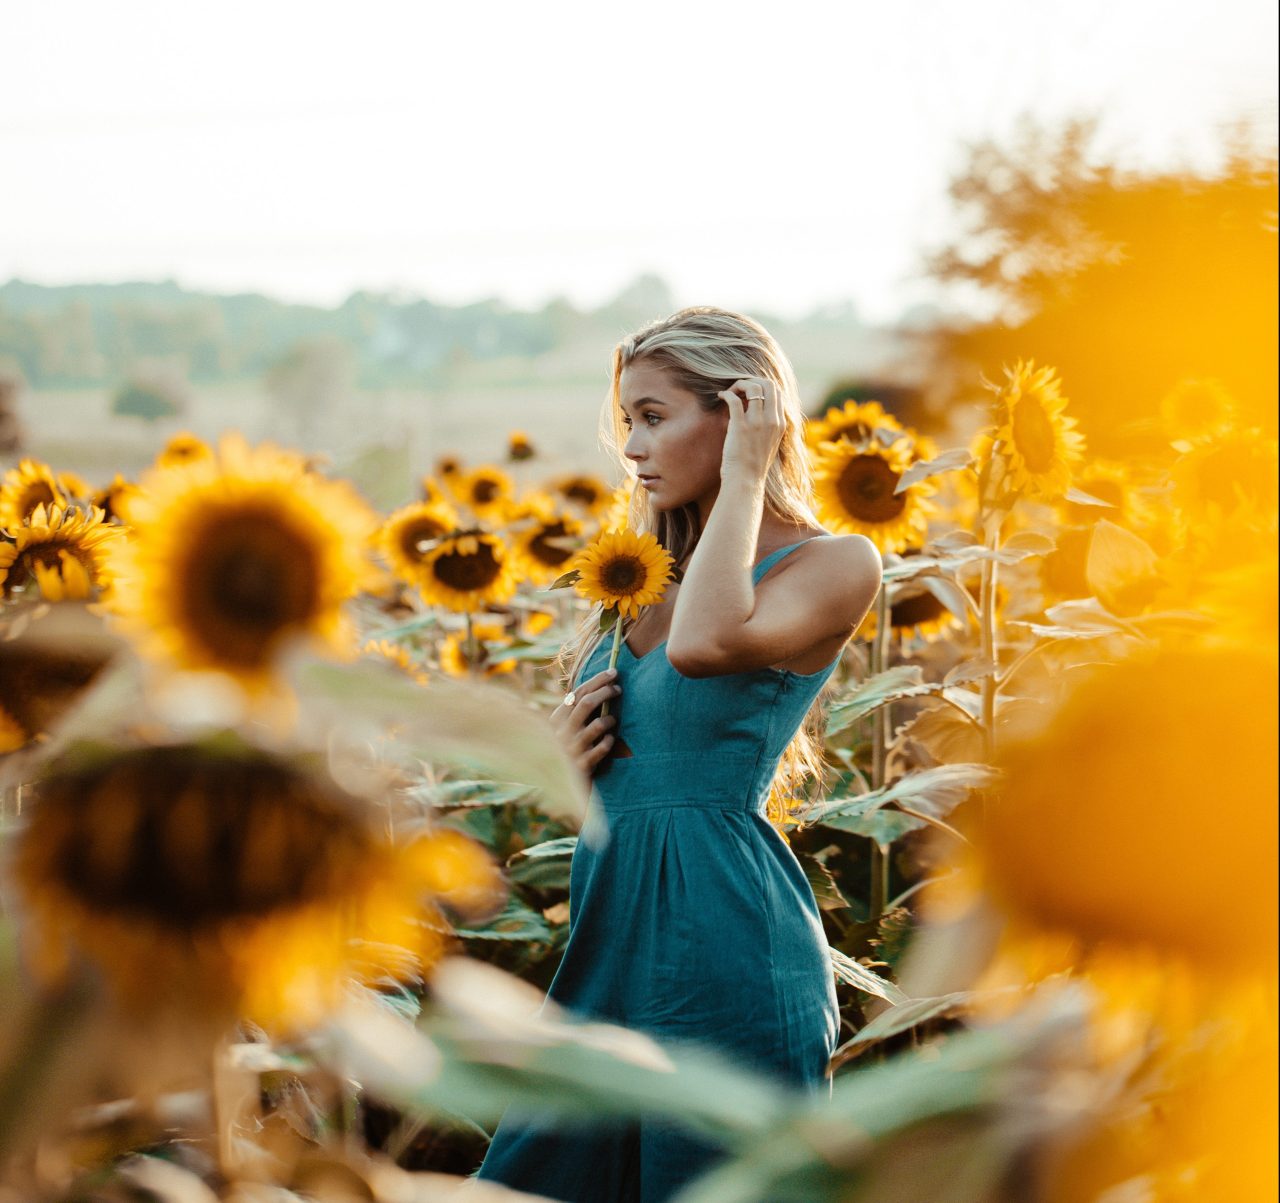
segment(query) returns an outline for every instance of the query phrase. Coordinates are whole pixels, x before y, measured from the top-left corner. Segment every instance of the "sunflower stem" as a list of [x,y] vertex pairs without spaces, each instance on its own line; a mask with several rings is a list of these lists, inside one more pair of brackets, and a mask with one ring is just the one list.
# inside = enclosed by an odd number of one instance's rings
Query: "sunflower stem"
[[[616,666],[621,644],[622,618],[620,612],[616,617],[613,628],[614,636],[608,666],[611,671]],[[610,703],[611,699],[606,698],[602,705],[600,718],[609,715]]]
[[[886,907],[889,890],[889,869],[887,847],[872,839],[870,871],[869,921],[877,926]],[[887,704],[874,713],[872,727],[873,744],[872,757],[872,789],[881,789],[886,782],[889,733],[889,708]],[[890,612],[886,584],[882,581],[876,600],[877,627],[872,646],[872,673],[877,674],[885,670],[888,657]]]
[[471,611],[467,610],[465,614],[466,624],[466,654],[469,676],[475,676],[477,664],[477,647]]

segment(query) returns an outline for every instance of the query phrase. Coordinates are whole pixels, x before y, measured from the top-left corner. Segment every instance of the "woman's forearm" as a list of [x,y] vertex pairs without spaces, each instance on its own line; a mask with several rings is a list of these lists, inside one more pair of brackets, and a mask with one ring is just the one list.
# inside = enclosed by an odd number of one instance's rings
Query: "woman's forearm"
[[735,636],[749,619],[755,606],[752,571],[763,513],[764,484],[732,475],[723,479],[716,500],[681,580],[673,608],[669,645],[673,655],[682,649],[696,655],[699,650],[731,648]]

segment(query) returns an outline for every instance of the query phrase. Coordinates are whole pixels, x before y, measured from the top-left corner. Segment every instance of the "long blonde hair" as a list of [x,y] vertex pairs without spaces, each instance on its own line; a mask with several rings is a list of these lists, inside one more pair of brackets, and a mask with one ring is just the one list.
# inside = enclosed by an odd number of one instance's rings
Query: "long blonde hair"
[[[619,400],[622,369],[641,361],[664,369],[675,386],[696,396],[701,407],[709,413],[725,402],[717,394],[745,376],[764,376],[772,381],[780,397],[785,425],[781,443],[764,481],[764,505],[772,513],[795,524],[820,525],[811,508],[812,485],[804,439],[804,416],[794,371],[785,353],[764,327],[745,315],[710,306],[692,306],[649,324],[621,340],[613,350],[611,384],[600,414],[600,438],[632,483],[628,522],[633,530],[652,533],[680,566],[695,548],[700,534],[696,505],[690,503],[671,511],[655,511],[645,490],[634,487],[635,470],[622,451],[628,437]],[[794,818],[806,779],[814,778],[814,792],[820,794],[825,784],[820,719],[826,688],[811,707],[782,756],[770,790],[770,817],[777,824]],[[562,648],[555,665],[569,683],[603,637],[599,629],[601,605],[597,602]],[[623,638],[633,622],[624,620]]]

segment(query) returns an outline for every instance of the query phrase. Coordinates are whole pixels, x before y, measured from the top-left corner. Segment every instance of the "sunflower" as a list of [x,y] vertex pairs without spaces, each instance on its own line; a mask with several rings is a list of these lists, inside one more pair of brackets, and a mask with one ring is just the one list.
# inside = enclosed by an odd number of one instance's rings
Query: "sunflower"
[[422,502],[400,507],[384,521],[375,538],[375,545],[398,578],[410,584],[419,585],[423,579],[424,567],[433,544],[458,528],[457,513],[444,503]]
[[108,585],[110,550],[121,537],[120,527],[105,523],[104,511],[94,508],[88,515],[56,505],[47,508],[42,504],[36,507],[28,523],[12,532],[13,544],[0,543],[0,587],[6,600],[16,591],[36,587],[45,600],[83,599]]
[[[890,626],[893,631],[919,638],[925,642],[934,642],[958,630],[962,625],[952,612],[930,591],[921,587],[920,591],[893,601],[890,606]],[[874,606],[867,614],[855,634],[868,642],[874,640],[878,629],[877,613]]]
[[592,516],[601,517],[614,501],[614,490],[599,478],[588,474],[574,474],[558,478],[552,485],[553,492],[565,500],[579,507]]
[[1277,439],[1266,437],[1259,427],[1235,430],[1225,436],[1196,444],[1176,460],[1171,469],[1175,504],[1187,520],[1193,522],[1210,516],[1215,512],[1228,515],[1246,506],[1275,514],[1277,504],[1278,470]]
[[68,499],[49,466],[30,458],[23,458],[17,468],[9,469],[0,483],[0,530],[14,530],[24,524],[38,506],[65,506]]
[[383,660],[392,664],[419,684],[425,685],[429,683],[429,675],[418,666],[403,645],[386,639],[378,640],[371,640],[366,641],[361,650],[363,655]]
[[907,432],[901,423],[884,409],[880,402],[873,400],[862,402],[848,400],[841,406],[828,408],[824,416],[806,421],[804,431],[806,445],[816,453],[822,443],[847,438],[857,443],[876,441],[891,443]]
[[57,478],[59,487],[67,496],[81,500],[87,500],[93,495],[93,489],[90,483],[76,473],[69,471],[62,471]]
[[180,432],[169,439],[162,451],[157,455],[154,467],[170,467],[212,459],[214,455],[213,449],[205,442],[190,432]]
[[103,510],[107,519],[122,522],[128,522],[128,506],[131,498],[137,495],[137,486],[128,481],[117,472],[113,481],[103,489],[92,496],[92,504]]
[[434,485],[437,477],[454,501],[464,500],[461,489],[467,478],[462,459],[455,455],[445,455],[437,458],[434,476],[424,477],[424,486],[429,479]]
[[455,485],[455,490],[463,504],[467,505],[480,520],[492,522],[503,520],[509,504],[515,497],[514,484],[508,475],[493,465],[481,465],[466,475],[465,479]]
[[[982,821],[970,804],[959,815],[980,849],[985,888],[1001,910],[1048,932],[1065,933],[1087,943],[1112,942],[1225,963],[1274,968],[1276,953],[1276,741],[1277,692],[1275,661],[1246,647],[1177,647],[1090,670],[1073,684],[1061,705],[1006,738],[1000,750],[1001,785],[986,801]],[[1196,737],[1207,714],[1231,714],[1234,752],[1214,758],[1215,823],[1226,823],[1235,837],[1227,843],[1206,838],[1203,778],[1205,741]],[[1207,900],[1223,898],[1248,922],[1227,922]]]
[[185,669],[225,671],[252,693],[268,689],[277,656],[290,641],[303,636],[348,651],[350,631],[341,606],[365,584],[370,569],[365,550],[377,518],[346,482],[328,480],[308,471],[301,457],[268,444],[251,449],[237,433],[223,438],[216,456],[177,467],[151,470],[141,479],[139,496],[130,504],[130,537],[116,545],[113,561],[119,572],[112,604],[124,622],[151,651]]
[[517,668],[515,659],[498,659],[494,653],[511,642],[502,623],[478,621],[472,624],[472,636],[475,641],[475,659],[471,659],[466,632],[458,632],[450,635],[444,640],[440,650],[440,668],[449,675],[459,677],[470,676],[473,670],[482,670],[485,676],[506,674]]
[[566,566],[569,571],[576,570],[579,575],[573,586],[579,594],[608,608],[616,608],[622,617],[636,618],[641,608],[659,600],[673,575],[674,559],[651,533],[623,529],[603,531],[586,547],[577,553]]
[[148,1017],[167,1011],[217,1027],[241,1017],[285,1033],[312,1024],[341,1003],[347,983],[403,976],[406,957],[427,972],[447,949],[449,926],[436,902],[490,915],[504,892],[499,872],[480,848],[458,849],[459,835],[430,833],[406,847],[392,843],[378,830],[375,808],[310,767],[223,736],[215,741],[142,747],[81,749],[46,769],[14,840],[15,887],[32,928],[28,946],[38,978],[55,985],[80,958],[97,962],[127,1012]]
[[1065,523],[1092,523],[1103,517],[1121,526],[1129,525],[1133,496],[1132,471],[1125,463],[1108,460],[1093,460],[1073,477],[1073,486],[1086,493],[1110,504],[1112,508],[1077,503],[1063,499],[1058,508],[1061,520]]
[[508,459],[512,461],[522,461],[533,457],[536,453],[525,432],[518,430],[512,430],[508,436]]
[[1160,401],[1159,410],[1161,426],[1167,438],[1173,441],[1201,442],[1228,435],[1236,424],[1240,405],[1220,381],[1210,378],[1188,378],[1181,379]]
[[473,612],[491,604],[503,604],[514,595],[520,578],[514,560],[505,542],[494,534],[477,529],[456,531],[440,541],[428,554],[418,586],[427,603],[442,605],[455,612]]
[[1025,363],[1020,359],[1013,369],[1005,368],[1006,383],[998,390],[1003,419],[994,436],[1007,467],[1009,486],[1016,490],[1024,489],[1029,497],[1050,500],[1061,497],[1071,485],[1073,467],[1084,458],[1084,437],[1075,430],[1077,420],[1064,414],[1068,400],[1060,395],[1060,383],[1052,367],[1035,368],[1033,360]]
[[860,533],[868,536],[882,552],[898,551],[924,542],[929,517],[938,511],[932,499],[937,487],[931,480],[922,480],[895,495],[894,489],[911,462],[911,441],[904,436],[887,447],[869,443],[860,445],[844,439],[824,444],[817,454],[814,469],[816,507],[821,521],[839,533]]
[[561,513],[557,515],[546,515],[536,520],[536,524],[517,536],[515,542],[515,554],[519,557],[525,576],[534,584],[548,584],[566,571],[566,564],[580,544],[583,524],[570,515]]
[[8,752],[44,734],[67,713],[91,683],[125,647],[122,641],[107,630],[104,618],[97,610],[72,601],[52,606],[41,603],[13,603],[0,610],[0,728],[4,734],[0,741]]

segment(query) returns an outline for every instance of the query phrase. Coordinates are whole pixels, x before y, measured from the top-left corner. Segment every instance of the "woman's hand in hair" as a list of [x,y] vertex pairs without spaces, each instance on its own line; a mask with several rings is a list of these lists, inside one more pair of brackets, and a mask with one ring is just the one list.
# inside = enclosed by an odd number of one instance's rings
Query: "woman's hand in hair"
[[719,393],[728,406],[729,422],[722,454],[721,478],[738,477],[756,483],[763,481],[778,451],[785,429],[781,400],[774,382],[766,377],[748,377],[736,381],[730,388]]
[[568,706],[563,702],[551,712],[550,723],[566,753],[587,777],[592,776],[597,765],[608,754],[614,743],[612,729],[616,724],[616,717],[612,713],[602,718],[596,717],[603,703],[621,693],[615,669],[609,669],[590,677],[573,691],[574,703]]

